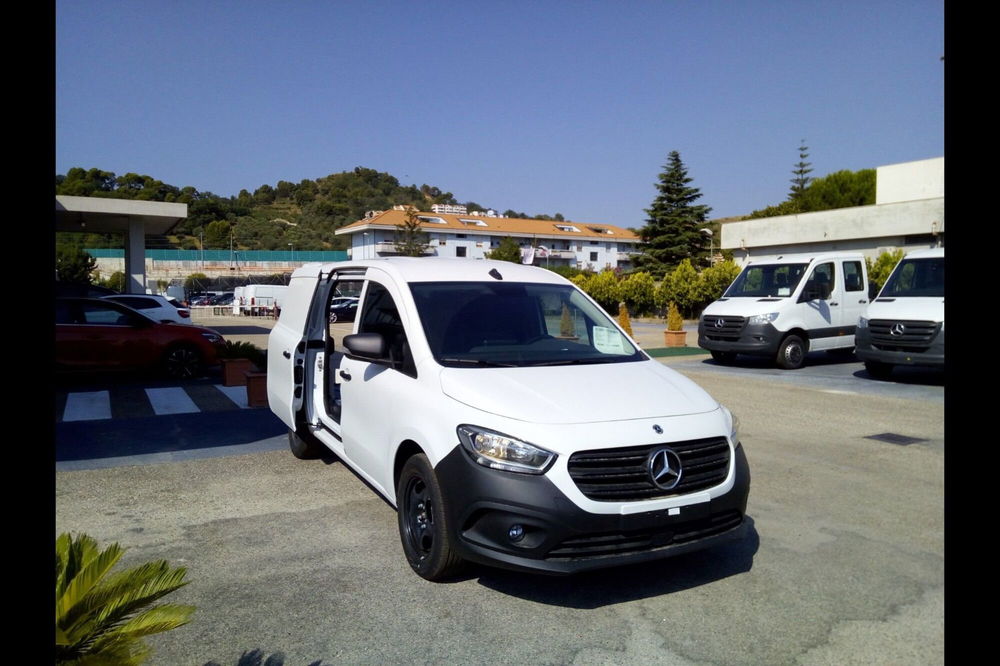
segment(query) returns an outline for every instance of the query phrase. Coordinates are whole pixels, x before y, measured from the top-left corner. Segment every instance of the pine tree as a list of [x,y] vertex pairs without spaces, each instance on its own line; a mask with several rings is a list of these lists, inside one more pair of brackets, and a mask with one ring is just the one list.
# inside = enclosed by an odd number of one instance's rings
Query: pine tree
[[795,166],[793,173],[795,177],[791,180],[792,186],[790,189],[789,201],[796,201],[802,196],[812,179],[808,174],[814,170],[810,168],[812,164],[804,160],[809,156],[807,147],[803,139],[799,148],[799,155],[800,161]]
[[696,257],[707,253],[706,236],[701,231],[711,207],[692,203],[702,196],[699,189],[687,186],[692,181],[677,151],[672,151],[656,186],[659,193],[646,213],[648,213],[647,224],[638,232],[643,242],[637,264],[642,269],[659,278],[686,258]]
[[426,233],[422,231],[421,224],[415,208],[409,207],[406,212],[405,221],[396,227],[395,249],[401,256],[422,257],[428,245]]

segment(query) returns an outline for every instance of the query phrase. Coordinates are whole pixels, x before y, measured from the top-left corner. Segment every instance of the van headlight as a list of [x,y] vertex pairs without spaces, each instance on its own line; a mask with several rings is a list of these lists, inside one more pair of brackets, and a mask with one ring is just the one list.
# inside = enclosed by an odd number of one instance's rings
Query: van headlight
[[862,329],[868,329],[869,320],[864,317],[860,317],[857,324],[857,328]]
[[533,474],[543,474],[551,465],[557,457],[555,453],[497,432],[471,425],[460,425],[456,430],[461,443],[477,463],[483,466],[506,471]]
[[722,411],[729,424],[729,429],[731,442],[735,445],[739,444],[739,435],[740,423],[738,417],[732,413],[729,409],[724,406],[720,405]]
[[772,312],[774,313],[761,314],[750,316],[748,320],[748,325],[763,325],[772,322],[777,319],[780,313],[778,312]]

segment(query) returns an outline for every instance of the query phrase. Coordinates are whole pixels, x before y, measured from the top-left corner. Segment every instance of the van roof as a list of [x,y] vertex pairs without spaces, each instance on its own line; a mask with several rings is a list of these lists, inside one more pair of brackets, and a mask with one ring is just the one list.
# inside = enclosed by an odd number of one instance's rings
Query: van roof
[[743,265],[760,264],[805,263],[815,260],[831,260],[842,259],[863,260],[863,254],[859,252],[819,252],[812,253],[783,254],[769,257],[749,260]]
[[446,282],[491,281],[499,279],[490,274],[495,270],[502,280],[512,282],[535,282],[566,283],[565,278],[544,268],[497,260],[439,257],[388,257],[365,260],[307,264],[295,270],[292,277],[316,275],[320,272],[326,273],[335,270],[378,268],[385,270],[403,282]]
[[944,247],[939,247],[937,248],[932,248],[920,250],[916,250],[906,254],[904,258],[926,258],[945,257]]

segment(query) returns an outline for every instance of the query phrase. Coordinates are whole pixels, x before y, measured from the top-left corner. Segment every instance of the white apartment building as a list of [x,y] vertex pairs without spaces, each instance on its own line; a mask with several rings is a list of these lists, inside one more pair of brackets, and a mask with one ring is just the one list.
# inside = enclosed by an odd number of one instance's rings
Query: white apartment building
[[[562,265],[598,271],[608,268],[630,269],[641,239],[632,232],[614,225],[441,213],[431,212],[418,214],[422,230],[427,233],[429,244],[425,254],[437,256],[482,259],[506,237],[513,237],[522,249],[523,263],[545,266]],[[350,236],[350,257],[358,259],[396,255],[397,226],[404,224],[406,213],[402,206],[394,210],[369,212],[364,219],[338,229],[335,233]]]

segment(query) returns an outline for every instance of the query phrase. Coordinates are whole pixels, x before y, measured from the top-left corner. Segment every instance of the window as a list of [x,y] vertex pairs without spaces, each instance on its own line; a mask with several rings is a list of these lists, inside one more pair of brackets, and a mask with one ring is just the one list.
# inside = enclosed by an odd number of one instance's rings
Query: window
[[416,370],[399,313],[391,294],[384,286],[371,280],[367,287],[358,333],[378,333],[383,336],[388,356],[391,362],[391,367],[405,374],[416,377]]
[[437,224],[447,224],[443,219],[439,217],[425,216],[418,216],[418,219],[422,221]]
[[847,261],[842,264],[844,275],[846,291],[863,291],[863,284],[861,262],[857,261]]
[[590,261],[594,262],[598,260],[598,253],[596,252],[590,252]]
[[473,219],[459,218],[459,222],[466,225],[471,225],[483,227],[487,227],[488,225],[487,223],[481,220]]
[[460,247],[456,247],[456,257],[463,257],[463,258],[467,256],[467,248],[464,246],[458,246]]
[[[827,300],[832,292],[835,288],[835,271],[833,262],[828,262],[816,266],[808,279],[803,292],[808,298],[811,296],[823,300]],[[815,294],[810,294],[811,290]]]
[[558,230],[566,232],[574,232],[578,233],[581,231],[577,227],[570,225],[560,225],[556,224],[558,225],[554,225]]

